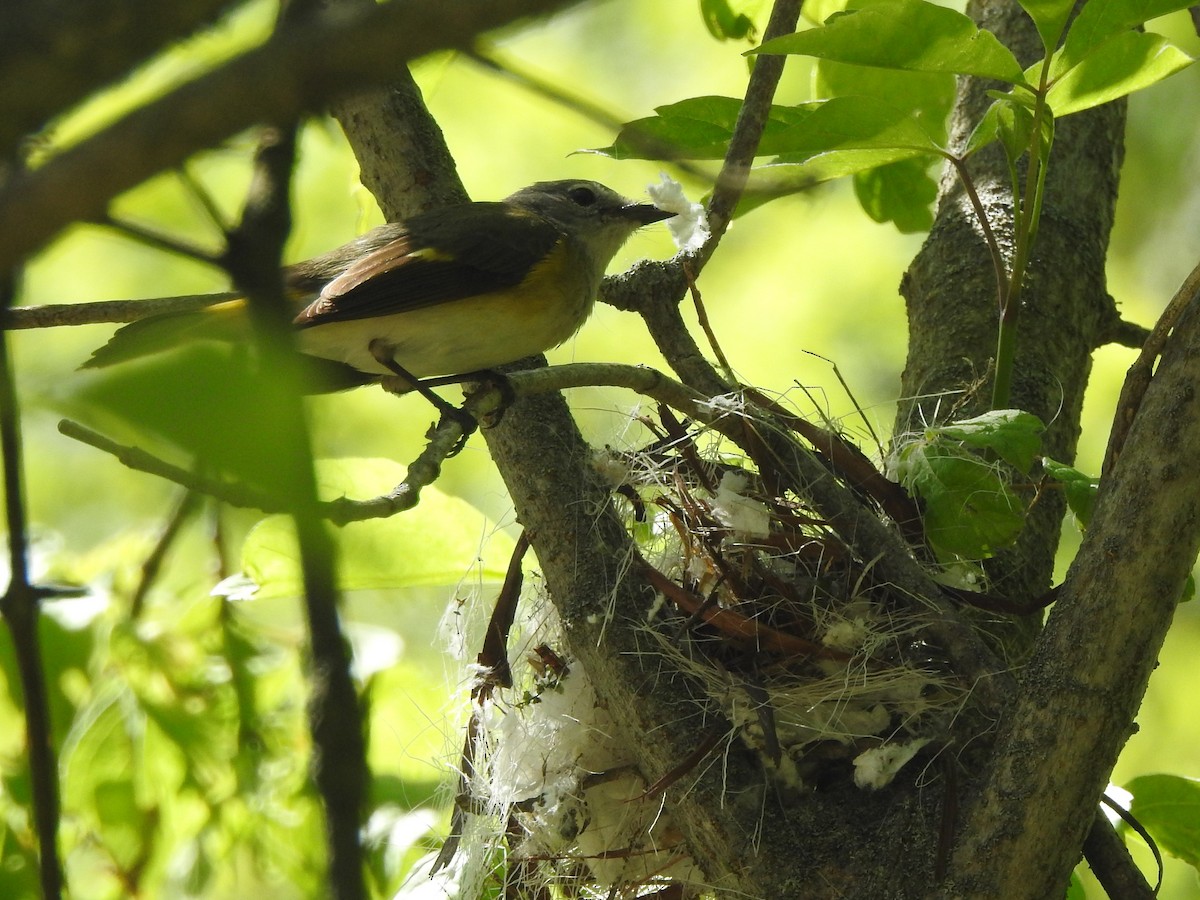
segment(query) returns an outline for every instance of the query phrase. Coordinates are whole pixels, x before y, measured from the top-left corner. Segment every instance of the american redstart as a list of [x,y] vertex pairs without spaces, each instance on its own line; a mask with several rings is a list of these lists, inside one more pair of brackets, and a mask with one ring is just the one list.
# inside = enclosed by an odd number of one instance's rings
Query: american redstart
[[[284,269],[285,286],[300,310],[294,320],[297,349],[320,362],[321,376],[313,390],[338,389],[378,381],[390,374],[420,378],[466,374],[490,369],[546,350],[569,339],[588,317],[607,265],[628,237],[641,226],[670,218],[675,213],[632,201],[593,181],[552,181],[535,183],[498,202],[465,203],[420,214],[407,221],[378,227],[340,248]],[[124,326],[84,364],[85,368],[109,365],[201,338],[236,340],[248,332],[243,299],[229,293],[218,303],[199,311],[153,316]]]

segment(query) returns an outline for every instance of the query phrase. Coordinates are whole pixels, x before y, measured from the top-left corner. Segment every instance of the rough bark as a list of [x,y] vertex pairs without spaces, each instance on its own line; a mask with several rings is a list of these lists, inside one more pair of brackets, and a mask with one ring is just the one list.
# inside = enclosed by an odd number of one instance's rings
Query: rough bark
[[1200,487],[1193,475],[1200,464],[1200,296],[1193,296],[1167,347],[1115,468],[1105,479],[1087,535],[1021,681],[1020,697],[1005,719],[983,790],[973,804],[956,855],[961,862],[952,897],[1037,899],[1060,896],[1120,748],[1133,731],[1133,721],[1182,590],[1200,547]]

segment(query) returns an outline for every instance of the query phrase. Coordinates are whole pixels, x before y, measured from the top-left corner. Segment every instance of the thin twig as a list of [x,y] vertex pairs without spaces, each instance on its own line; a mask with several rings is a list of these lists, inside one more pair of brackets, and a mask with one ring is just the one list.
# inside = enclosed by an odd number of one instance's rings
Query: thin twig
[[[7,333],[0,333],[0,451],[3,457],[6,525],[8,530],[10,579],[7,590],[0,602],[0,612],[10,629],[24,696],[24,708],[35,826],[39,848],[39,877],[43,900],[57,900],[62,896],[63,876],[58,851],[60,804],[55,753],[53,748],[47,692],[42,664],[38,622],[40,600],[48,594],[30,583],[28,565],[28,539],[25,503],[19,411]],[[0,305],[8,306],[15,292],[16,275],[11,275],[0,287]]]
[[955,169],[971,204],[990,254],[996,279],[998,312],[1002,313],[1008,302],[1008,291],[1009,283],[1005,261],[989,219],[980,199],[973,180],[963,159],[950,154],[945,157]]
[[142,563],[140,577],[131,598],[129,616],[131,620],[137,620],[143,611],[145,600],[157,577],[167,553],[174,543],[184,524],[196,509],[201,495],[190,490],[185,492],[160,533],[150,553]]
[[572,0],[410,0],[406,3],[353,5],[276,32],[270,40],[132,111],[116,123],[60,153],[35,170],[9,179],[0,189],[0,271],[28,256],[70,222],[91,220],[102,213],[111,198],[161,171],[178,165],[199,147],[212,146],[260,122],[320,109],[331,100],[368,86],[386,84],[407,69],[406,61],[442,48],[467,46],[480,33],[516,20],[569,5]]
[[[562,88],[561,81],[550,80],[497,55],[493,47],[478,41],[475,46],[462,52],[465,57],[491,72],[508,79],[529,91],[574,112],[607,130],[618,131],[626,124],[622,118],[610,110]],[[682,172],[706,182],[713,181],[713,174],[686,160],[673,158],[671,145],[656,141],[643,149]],[[636,145],[647,140],[633,132],[625,136]]]
[[131,299],[42,305],[10,308],[2,314],[5,331],[94,324],[128,323],[155,315],[194,311],[242,296],[236,292],[207,293],[148,299]]
[[[284,500],[271,492],[243,483],[198,474],[191,470],[169,463],[138,447],[118,443],[76,421],[64,419],[57,424],[60,433],[107,453],[128,468],[158,477],[237,508],[257,509],[267,513],[285,513],[290,508]],[[387,494],[367,500],[343,498],[317,503],[317,510],[321,517],[339,526],[358,521],[388,517],[415,507],[419,501],[421,491],[440,475],[441,464],[458,444],[463,434],[462,423],[448,418],[438,422],[421,454],[408,466],[406,479]],[[474,416],[481,417],[495,410],[502,403],[499,391],[487,391],[471,396],[464,408]]]
[[1152,379],[1155,362],[1162,352],[1173,329],[1188,306],[1200,299],[1200,263],[1198,263],[1185,279],[1160,316],[1153,329],[1143,343],[1138,357],[1128,370],[1117,404],[1113,425],[1101,470],[1102,477],[1110,472],[1119,457],[1146,392]]
[[173,254],[204,264],[219,265],[219,256],[206,249],[153,229],[133,222],[117,219],[107,212],[96,220],[96,224],[107,227],[132,240],[154,249]]
[[[731,389],[706,359],[687,329],[679,308],[688,279],[682,271],[686,260],[694,279],[712,256],[725,232],[745,188],[751,163],[756,155],[786,58],[782,56],[758,56],[755,60],[744,99],[708,209],[709,238],[695,255],[688,257],[680,254],[668,264],[642,267],[638,273],[607,285],[609,296],[619,308],[634,309],[642,315],[650,335],[674,371],[688,384],[707,393],[718,394]],[[776,0],[763,36],[766,40],[795,31],[802,0]],[[632,292],[621,291],[626,284],[639,289]]]
[[695,280],[690,261],[684,261],[683,268],[699,323],[720,366],[726,379],[732,384],[736,384],[737,380],[734,371],[725,354],[717,338],[710,321],[699,289]]
[[[771,106],[787,57],[783,55],[760,55],[755,57],[746,92],[708,209],[710,237],[698,255],[697,273],[711,256],[729,224],[747,183],[751,165],[755,157],[770,114]],[[763,35],[763,42],[794,32],[798,23],[802,2],[798,0],[776,0]]]
[[191,169],[190,163],[186,161],[177,171],[177,176],[182,184],[189,194],[202,208],[210,222],[223,234],[228,233],[231,229],[231,225],[226,218],[210,192],[206,190],[202,183],[194,174]]

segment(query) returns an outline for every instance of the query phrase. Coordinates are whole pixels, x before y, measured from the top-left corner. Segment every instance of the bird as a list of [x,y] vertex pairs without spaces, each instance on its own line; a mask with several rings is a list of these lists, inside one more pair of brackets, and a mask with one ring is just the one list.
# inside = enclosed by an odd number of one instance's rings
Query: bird
[[[408,382],[488,371],[561,344],[575,334],[589,316],[607,266],[626,240],[639,228],[672,217],[676,213],[627,199],[599,182],[585,180],[539,181],[499,201],[468,202],[439,208],[375,228],[347,244],[282,270],[286,291],[297,311],[293,320],[295,348],[313,363],[314,380],[305,389],[315,393],[379,382],[399,393],[414,386]],[[99,369],[197,339],[250,340],[245,298],[225,293],[214,305],[195,311],[156,315],[122,326],[82,367]]]

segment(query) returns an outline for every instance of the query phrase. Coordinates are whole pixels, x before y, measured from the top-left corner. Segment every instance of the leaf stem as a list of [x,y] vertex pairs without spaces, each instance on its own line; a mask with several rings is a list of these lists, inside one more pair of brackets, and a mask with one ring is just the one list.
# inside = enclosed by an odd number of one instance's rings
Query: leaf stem
[[1009,284],[1004,258],[985,210],[980,199],[973,180],[966,166],[965,159],[951,154],[945,154],[945,158],[954,166],[978,220],[993,263],[997,286],[998,309],[1002,311],[1007,307]]
[[1046,98],[1049,87],[1050,57],[1048,53],[1043,63],[1033,109],[1029,150],[1029,166],[1022,195],[1014,198],[1014,243],[1013,260],[1006,290],[1002,292],[995,359],[995,370],[991,409],[1007,408],[1010,404],[1012,376],[1017,346],[1017,330],[1021,297],[1033,243],[1036,237],[1044,195],[1045,174],[1049,155],[1049,143],[1042,140],[1042,121],[1048,110]]
[[[28,521],[24,489],[20,414],[7,332],[0,332],[0,456],[3,460],[4,516],[8,534],[9,585],[0,599],[0,614],[9,627],[23,698],[34,829],[37,835],[39,880],[43,900],[58,900],[62,897],[63,874],[58,845],[61,809],[48,696],[38,628],[40,601],[52,593],[30,582],[28,559]],[[0,307],[7,308],[16,292],[17,272],[11,272],[0,282]]]

